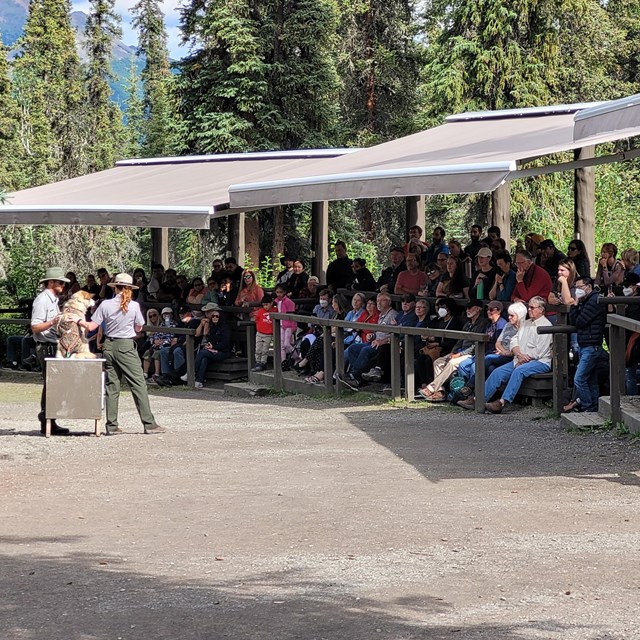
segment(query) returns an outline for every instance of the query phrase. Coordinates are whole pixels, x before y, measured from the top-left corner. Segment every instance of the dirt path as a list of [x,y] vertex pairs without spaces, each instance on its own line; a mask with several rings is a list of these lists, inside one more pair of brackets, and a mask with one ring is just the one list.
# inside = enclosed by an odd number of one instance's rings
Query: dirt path
[[0,639],[5,640],[45,640],[388,639],[637,639],[640,592],[640,446],[608,434],[574,435],[528,409],[500,416],[478,416],[451,409],[412,409],[292,397],[232,401],[210,392],[164,391],[151,398],[155,414],[170,430],[165,436],[143,436],[129,396],[123,403],[123,437],[40,438],[34,425],[39,387],[3,377],[0,381]]

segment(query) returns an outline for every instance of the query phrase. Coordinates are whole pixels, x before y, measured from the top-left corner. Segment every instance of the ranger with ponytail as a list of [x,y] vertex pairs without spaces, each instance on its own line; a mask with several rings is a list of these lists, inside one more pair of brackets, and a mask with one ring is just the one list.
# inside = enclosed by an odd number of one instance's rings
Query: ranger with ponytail
[[122,378],[124,377],[131,390],[136,406],[146,434],[155,434],[164,433],[165,429],[157,424],[151,411],[141,362],[138,355],[134,338],[145,323],[139,304],[132,300],[132,291],[138,288],[130,275],[121,272],[107,285],[115,289],[115,295],[112,299],[103,301],[94,313],[91,321],[80,320],[78,324],[92,331],[103,323],[105,336],[103,354],[106,361],[105,367],[107,376],[106,391],[106,428],[108,434],[119,434],[124,432],[118,425],[118,405]]

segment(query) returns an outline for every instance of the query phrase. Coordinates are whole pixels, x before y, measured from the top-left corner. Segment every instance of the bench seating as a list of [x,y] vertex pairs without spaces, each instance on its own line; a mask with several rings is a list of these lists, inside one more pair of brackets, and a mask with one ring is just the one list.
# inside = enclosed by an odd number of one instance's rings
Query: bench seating
[[541,374],[536,374],[525,379],[519,390],[518,395],[536,400],[537,399],[547,399],[553,397],[553,373],[551,372]]
[[220,362],[213,362],[209,364],[206,375],[207,380],[225,381],[226,382],[233,381],[247,377],[248,359],[241,357],[232,357]]

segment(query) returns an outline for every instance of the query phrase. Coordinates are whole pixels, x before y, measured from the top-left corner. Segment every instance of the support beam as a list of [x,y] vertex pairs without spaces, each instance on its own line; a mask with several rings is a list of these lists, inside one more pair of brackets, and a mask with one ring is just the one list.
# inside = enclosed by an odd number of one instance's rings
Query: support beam
[[491,193],[491,211],[490,224],[499,227],[501,231],[501,237],[505,240],[506,244],[507,250],[511,251],[510,239],[511,241],[511,223],[510,219],[511,193],[510,183],[506,182]]
[[254,213],[252,214],[246,214],[244,227],[245,231],[245,251],[251,264],[254,268],[258,268],[260,265],[260,227],[258,215]]
[[151,228],[151,253],[152,263],[161,263],[165,268],[169,267],[169,228]]
[[227,252],[228,256],[233,256],[237,261],[239,265],[243,265],[245,253],[245,213],[228,216],[228,237]]
[[408,229],[413,226],[416,225],[420,226],[425,231],[425,200],[424,196],[408,196],[405,198],[406,208],[406,216],[405,218],[406,222],[407,238],[408,236]]
[[[586,247],[588,255],[592,262],[593,274],[595,270],[595,170],[593,166],[575,169],[574,180],[574,237],[583,241]],[[591,159],[595,157],[595,146],[589,146],[574,150],[574,159],[578,161]]]
[[311,246],[312,258],[311,273],[319,278],[321,283],[325,284],[328,263],[329,223],[329,206],[328,201],[312,202]]

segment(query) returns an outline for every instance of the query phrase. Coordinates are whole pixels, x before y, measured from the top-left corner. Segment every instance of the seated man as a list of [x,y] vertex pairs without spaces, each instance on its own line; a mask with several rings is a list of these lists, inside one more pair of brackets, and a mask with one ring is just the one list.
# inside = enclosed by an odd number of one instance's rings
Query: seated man
[[[337,376],[344,384],[353,390],[357,390],[362,382],[362,374],[370,369],[377,356],[377,351],[381,346],[390,343],[390,333],[382,331],[376,331],[369,342],[353,344],[345,350],[345,362],[350,371],[345,374],[338,372]],[[384,292],[377,295],[376,302],[379,313],[377,325],[391,325],[395,323],[397,312],[393,309],[390,295]]]
[[515,257],[516,273],[516,284],[512,296],[512,301],[516,302],[519,301],[526,303],[534,297],[538,296],[547,300],[552,287],[552,282],[550,276],[545,270],[534,263],[532,254],[525,250],[518,250]]
[[427,285],[428,279],[426,273],[420,269],[419,257],[413,253],[409,253],[405,259],[406,270],[399,273],[397,277],[395,287],[393,292],[397,295],[404,295],[409,294],[414,296]]
[[29,365],[25,366],[25,361],[30,358],[32,351],[35,355],[35,342],[30,327],[26,334],[20,335],[13,335],[7,336],[6,343],[6,367],[15,370],[26,368],[30,370],[38,364],[36,359],[32,358],[28,361]]
[[[180,377],[186,373],[186,350],[185,352],[186,339],[186,335],[176,335],[171,341],[171,346],[160,348],[160,375],[157,374],[153,376],[153,380],[161,386],[169,386],[180,383]],[[178,309],[180,321],[177,325],[177,328],[184,328],[195,329],[200,325],[200,320],[194,316],[190,308],[186,305],[182,305]]]
[[[391,366],[391,347],[390,342],[380,346],[377,350],[377,354],[373,361],[373,367],[367,372],[362,374],[362,379],[367,382],[378,382],[382,381],[383,377],[390,372]],[[417,305],[415,296],[411,294],[406,294],[402,296],[401,307],[401,311],[392,323],[397,326],[407,326],[412,327],[418,325],[418,317],[415,311]],[[429,318],[427,318],[423,326],[427,326]]]
[[[492,358],[496,356],[496,344],[507,322],[502,316],[503,306],[501,302],[497,301],[490,301],[487,306],[487,315],[490,323],[487,328],[486,333],[489,339],[485,346],[485,373],[488,360],[490,362]],[[476,360],[474,356],[459,366],[458,370],[458,374],[465,379],[466,386],[474,389],[475,383],[475,378]]]
[[405,257],[402,247],[393,247],[390,252],[390,266],[382,270],[381,274],[377,282],[377,289],[381,292],[393,293],[398,276],[401,272],[406,270]]
[[[471,339],[459,339],[450,354],[437,359],[433,364],[435,376],[434,380],[418,392],[424,398],[432,402],[446,402],[446,395],[443,390],[447,381],[455,375],[460,365],[473,357],[475,350],[475,342]],[[468,320],[461,330],[466,333],[485,333],[490,322],[482,316],[483,302],[479,300],[470,300],[467,306],[466,313]]]
[[[499,367],[492,372],[485,384],[486,410],[492,413],[501,413],[505,405],[513,402],[524,380],[530,376],[549,372],[551,368],[551,353],[552,335],[538,335],[537,328],[541,326],[551,326],[550,322],[545,316],[545,310],[546,300],[538,296],[532,298],[528,304],[529,319],[525,320],[521,323],[518,331],[510,343],[511,351],[514,356],[512,361]],[[494,401],[490,401],[501,386],[506,383],[506,387],[501,397]]]

